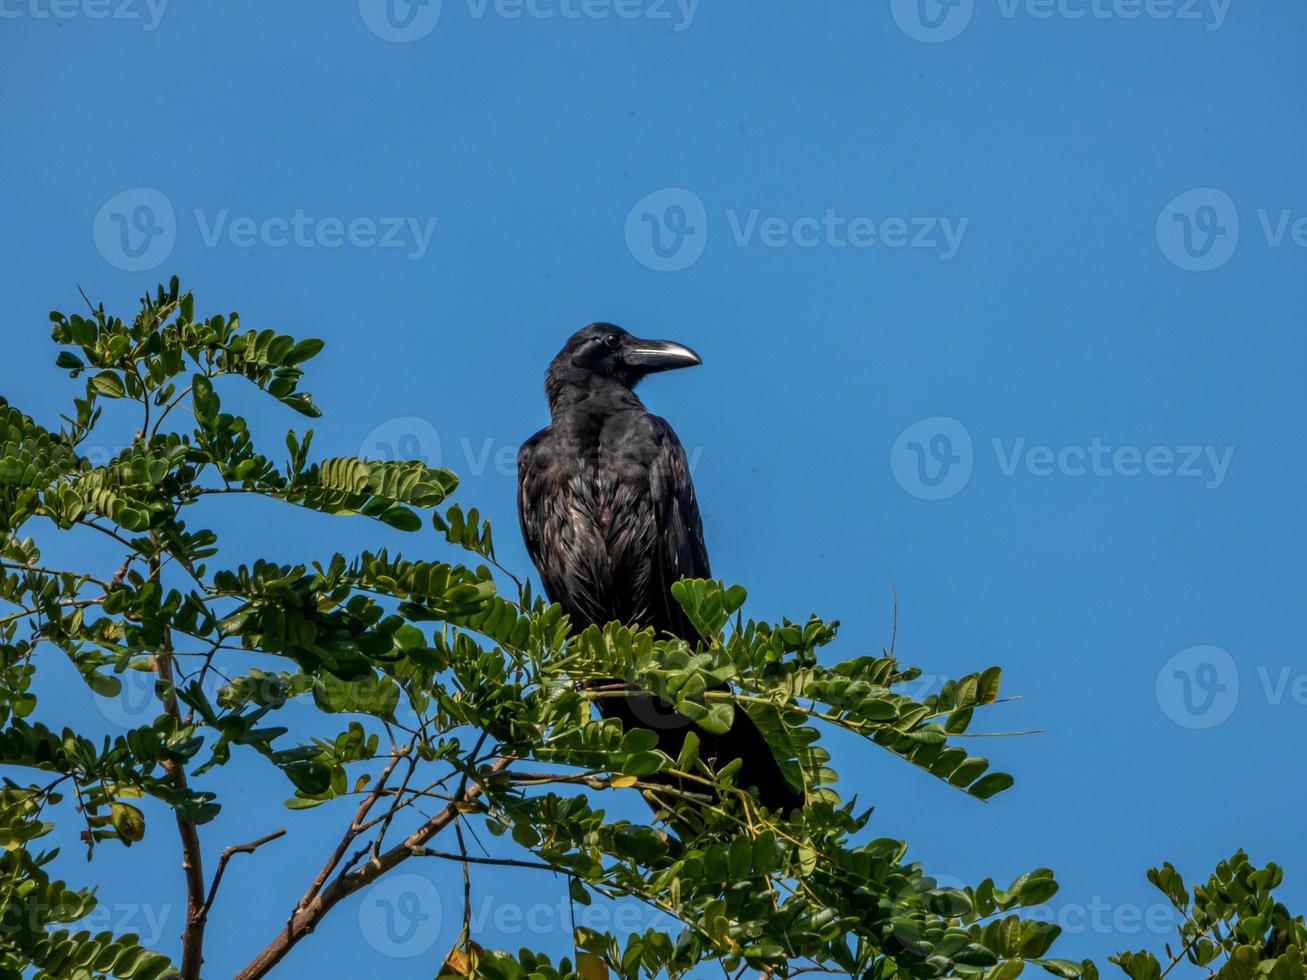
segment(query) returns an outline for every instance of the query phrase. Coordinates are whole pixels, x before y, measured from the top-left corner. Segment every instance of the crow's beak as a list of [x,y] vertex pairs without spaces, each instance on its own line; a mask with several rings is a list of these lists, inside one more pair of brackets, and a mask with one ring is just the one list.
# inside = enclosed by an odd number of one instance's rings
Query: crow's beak
[[631,338],[622,358],[625,363],[643,373],[651,373],[701,365],[702,360],[693,350],[683,345],[668,341]]

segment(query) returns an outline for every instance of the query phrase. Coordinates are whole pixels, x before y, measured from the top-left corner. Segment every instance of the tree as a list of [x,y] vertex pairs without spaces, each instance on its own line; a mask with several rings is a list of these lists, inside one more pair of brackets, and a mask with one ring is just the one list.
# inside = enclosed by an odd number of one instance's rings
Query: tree
[[[265,977],[342,901],[411,859],[430,858],[462,864],[465,904],[479,864],[564,876],[573,904],[631,896],[681,922],[677,935],[657,930],[622,936],[577,928],[570,956],[482,949],[464,912],[464,931],[442,972],[497,977],[688,975],[703,963],[782,976],[814,971],[877,977],[1014,977],[1030,962],[1060,977],[1097,977],[1093,965],[1046,957],[1059,928],[1021,912],[1047,901],[1058,888],[1049,869],[1035,869],[1007,886],[944,887],[906,859],[906,842],[867,836],[868,811],[840,798],[824,735],[843,728],[981,800],[1007,789],[1013,780],[957,745],[978,710],[1000,701],[998,667],[964,676],[917,700],[902,691],[920,672],[900,665],[892,650],[824,666],[817,653],[835,639],[838,623],[746,620],[742,587],[683,580],[674,591],[703,638],[693,646],[614,625],[573,634],[565,617],[496,562],[490,528],[474,508],[451,502],[456,474],[417,462],[311,457],[312,430],[286,433],[284,463],[260,451],[244,419],[223,410],[221,389],[245,381],[310,419],[321,414],[299,381],[323,342],[242,328],[236,315],[200,318],[175,278],[126,322],[95,306],[88,315],[52,313],[58,366],[85,383],[58,431],[43,426],[0,397],[0,601],[0,733],[0,762],[9,774],[0,793],[0,968],[7,977],[200,977],[207,924],[229,862],[284,841],[270,799],[268,832],[249,842],[205,841],[206,826],[221,809],[224,767],[272,766],[286,778],[288,813],[326,805],[341,812],[341,838],[239,977]],[[90,860],[105,847],[132,847],[149,834],[175,834],[188,901],[178,965],[131,934],[74,930],[96,905],[94,891],[50,878],[57,851],[40,851],[50,818],[77,822]],[[725,729],[735,710],[749,711],[790,773],[805,784],[811,804],[789,818],[765,811],[732,778],[699,763],[693,734],[677,760],[654,751],[654,735],[595,717],[592,680],[618,677],[655,692],[710,733]],[[326,515],[357,516],[415,533],[434,527],[408,557],[377,550],[303,566],[268,558],[229,569],[220,563],[219,533],[196,522],[214,495],[257,495]],[[1279,870],[1255,871],[1240,854],[1198,895],[1178,957],[1209,964],[1223,955],[1234,978],[1265,957],[1276,979],[1301,976],[1302,924],[1270,901]],[[115,697],[126,671],[152,675],[157,718],[99,743],[32,689],[36,667],[58,648],[97,697]],[[95,534],[119,550],[117,569],[49,567],[35,535]],[[110,401],[134,402],[141,420],[127,447],[99,466],[82,453]],[[610,818],[600,806],[609,794],[656,789],[661,809],[648,824]],[[316,720],[301,732],[279,723],[288,704],[311,696]],[[1158,961],[1141,952],[1118,958],[1135,980],[1162,976]],[[1169,864],[1153,878],[1176,903],[1188,897]],[[693,789],[672,793],[652,775],[677,774]],[[470,837],[500,839],[491,857],[467,848]]]

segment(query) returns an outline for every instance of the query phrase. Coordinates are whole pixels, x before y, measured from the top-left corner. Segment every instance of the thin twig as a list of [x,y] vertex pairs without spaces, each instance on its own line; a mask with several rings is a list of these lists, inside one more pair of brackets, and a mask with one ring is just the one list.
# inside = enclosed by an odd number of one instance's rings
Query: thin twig
[[228,862],[234,855],[252,853],[260,847],[285,835],[287,831],[283,827],[258,839],[245,844],[227,846],[220,854],[218,863],[202,913],[207,916],[213,905]]
[[316,898],[332,872],[340,862],[351,844],[362,831],[367,814],[383,793],[388,779],[403,756],[395,753],[380,774],[373,788],[360,803],[351,822],[350,826],[297,905],[292,916],[292,920]]
[[375,860],[380,855],[383,840],[398,810],[402,808],[402,799],[417,768],[417,759],[413,753],[414,747],[411,741],[404,751],[399,756],[407,760],[408,768],[399,786],[395,792],[394,799],[391,807],[381,820],[381,827],[371,848]]
[[890,657],[894,657],[896,642],[898,617],[897,594],[896,586],[892,585],[892,626],[891,641],[888,653]]
[[471,938],[471,883],[467,850],[462,831],[462,820],[456,818],[454,822],[454,828],[460,852],[463,886],[463,904],[462,941],[465,945]]
[[[466,791],[402,841],[381,854],[379,858],[368,862],[351,871],[341,873],[327,885],[303,908],[298,910],[287,924],[247,966],[237,974],[234,980],[257,980],[267,975],[301,939],[313,932],[326,914],[339,902],[370,884],[397,865],[421,851],[429,841],[452,823],[460,812],[460,807],[472,802],[482,794],[482,785],[478,783],[467,787]],[[488,775],[493,775],[503,770],[512,761],[500,758],[490,765]]]

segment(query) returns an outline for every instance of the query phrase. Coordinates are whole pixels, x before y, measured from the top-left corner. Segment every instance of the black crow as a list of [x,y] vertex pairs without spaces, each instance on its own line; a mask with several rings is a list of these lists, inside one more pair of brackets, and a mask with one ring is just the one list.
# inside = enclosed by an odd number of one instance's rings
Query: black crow
[[[610,323],[594,323],[572,335],[545,374],[552,424],[524,443],[518,457],[520,522],[526,545],[550,599],[563,607],[576,629],[616,621],[696,643],[698,634],[671,594],[670,585],[682,578],[707,578],[711,575],[698,507],[685,452],[668,422],[648,412],[632,389],[648,374],[701,364],[697,353],[677,343],[639,339]],[[590,686],[603,717],[620,719],[625,729],[648,728],[658,733],[660,749],[676,760],[689,730],[697,731],[700,758],[717,769],[736,759],[743,760],[736,785],[756,790],[762,806],[785,812],[804,805],[804,794],[789,785],[764,737],[748,714],[736,707],[732,727],[722,735],[709,734],[660,698],[631,690],[615,679]],[[684,790],[703,792],[702,786],[662,779]]]

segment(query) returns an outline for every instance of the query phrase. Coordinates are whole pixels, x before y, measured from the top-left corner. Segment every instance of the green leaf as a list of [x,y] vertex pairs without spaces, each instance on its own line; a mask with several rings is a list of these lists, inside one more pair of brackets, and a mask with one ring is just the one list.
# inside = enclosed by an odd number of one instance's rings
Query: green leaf
[[731,729],[735,716],[735,708],[731,702],[713,701],[706,706],[695,702],[679,702],[677,708],[683,713],[692,719],[709,734],[722,735]]
[[212,382],[208,377],[202,374],[195,374],[191,381],[193,407],[196,418],[203,423],[210,424],[216,419],[220,410],[220,401],[214,390]]
[[986,775],[971,786],[968,793],[981,799],[987,799],[1011,787],[1014,782],[1013,777],[1005,773],[994,772]]
[[295,344],[283,359],[284,364],[298,364],[313,358],[324,348],[325,344],[323,340],[315,338],[307,338]]
[[89,387],[103,397],[113,399],[124,398],[126,393],[122,379],[116,372],[106,370],[93,375],[88,381]]
[[84,675],[87,685],[99,696],[109,698],[115,698],[120,695],[122,687],[121,679],[117,676],[95,672],[91,672]]
[[120,838],[127,846],[144,838],[145,830],[144,814],[135,806],[115,800],[111,805],[111,813],[112,823]]
[[307,796],[317,796],[327,792],[331,784],[331,769],[323,763],[312,761],[284,765],[283,770],[297,790]]

